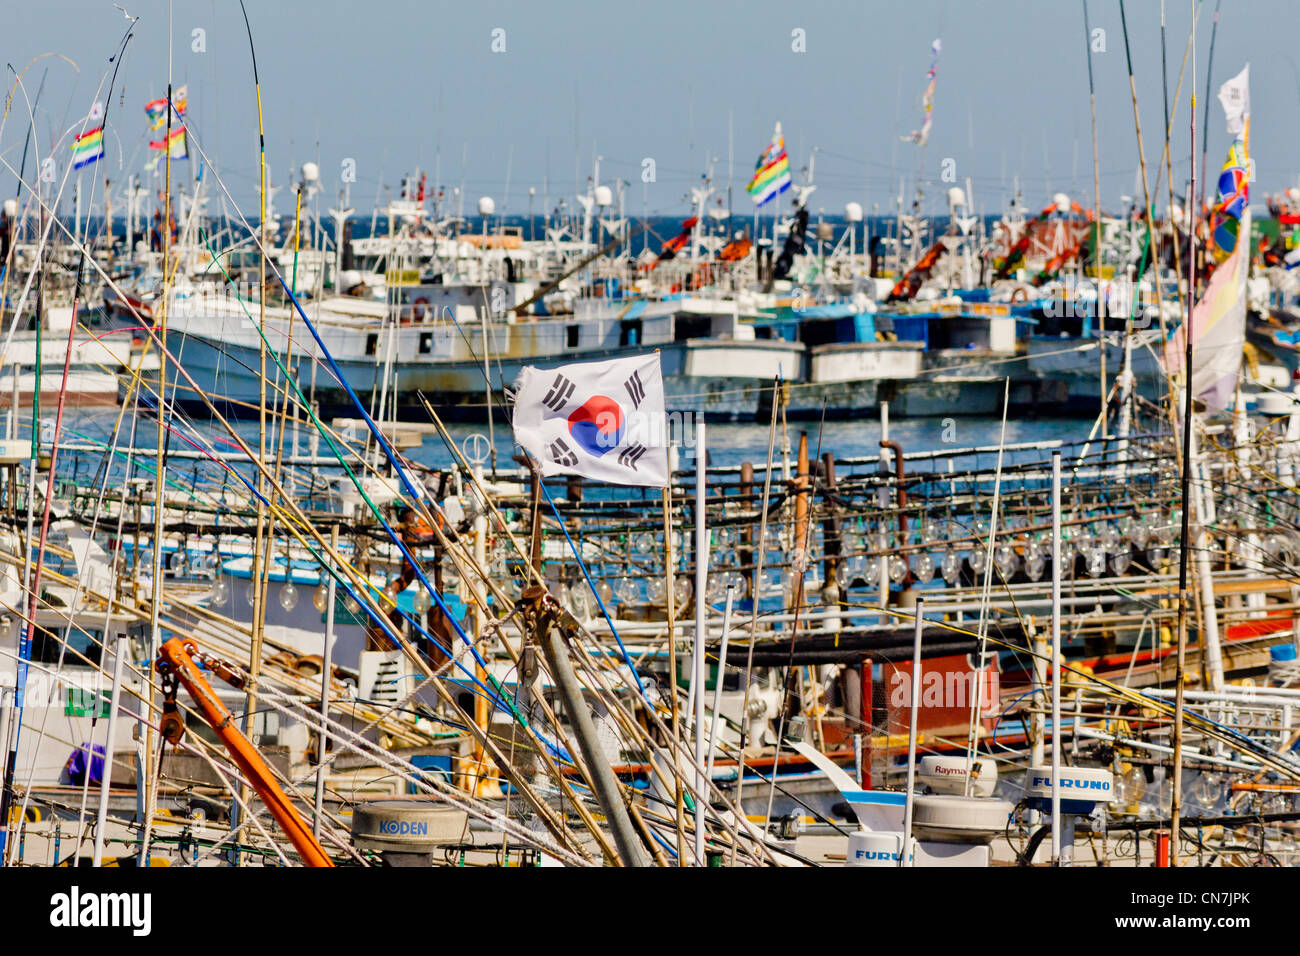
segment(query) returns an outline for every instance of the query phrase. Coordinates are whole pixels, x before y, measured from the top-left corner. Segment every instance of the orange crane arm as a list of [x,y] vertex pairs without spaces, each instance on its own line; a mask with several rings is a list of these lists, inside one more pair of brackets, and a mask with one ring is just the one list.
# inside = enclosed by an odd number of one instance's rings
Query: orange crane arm
[[[191,643],[174,638],[162,645],[155,667],[163,676],[172,675],[186,687],[206,720],[225,745],[231,757],[240,768],[307,865],[315,867],[329,867],[334,865],[298,811],[276,781],[270,768],[257,750],[234,724],[233,715],[221,702],[216,693],[200,672],[194,661],[196,647]],[[175,727],[173,742],[177,742],[184,725]],[[169,733],[164,722],[164,734]]]

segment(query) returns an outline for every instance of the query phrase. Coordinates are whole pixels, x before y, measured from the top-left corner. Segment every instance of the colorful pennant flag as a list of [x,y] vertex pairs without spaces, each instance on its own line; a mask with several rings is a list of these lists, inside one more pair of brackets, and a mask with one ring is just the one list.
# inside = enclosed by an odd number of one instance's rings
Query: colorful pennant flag
[[[166,125],[167,115],[167,97],[161,97],[147,103],[145,107],[150,129],[155,130],[161,129]],[[172,97],[173,111],[173,123],[179,123],[187,110],[188,102],[188,89],[186,85],[173,91]]]
[[789,188],[792,183],[789,164],[780,123],[775,126],[774,134],[767,148],[757,161],[754,175],[746,188],[757,207],[761,206]]
[[[1196,302],[1192,312],[1193,360],[1192,385],[1194,394],[1213,408],[1225,409],[1230,403],[1239,375],[1245,341],[1246,304],[1246,282],[1250,261],[1249,243],[1240,243],[1221,265],[1215,269],[1201,299]],[[1183,367],[1185,326],[1184,326],[1176,330],[1167,343],[1165,353],[1166,366],[1172,374]],[[1243,235],[1249,236],[1250,214],[1248,207],[1240,222]]]
[[150,141],[150,148],[156,150],[169,149],[170,159],[188,159],[186,129],[182,127],[173,131],[167,141]]
[[167,100],[164,98],[159,98],[146,104],[145,109],[149,122],[149,128],[153,130],[160,129],[165,124],[166,116]]
[[933,98],[936,84],[937,64],[942,48],[941,39],[937,38],[932,42],[931,53],[931,63],[927,72],[928,84],[922,97],[923,117],[921,128],[902,138],[906,142],[913,142],[924,147],[928,141],[932,122]]
[[1221,87],[1218,95],[1224,107],[1229,132],[1235,136],[1219,180],[1214,212],[1219,217],[1214,229],[1215,258],[1219,261],[1201,299],[1195,303],[1189,322],[1176,330],[1165,345],[1165,366],[1171,373],[1183,369],[1186,333],[1190,324],[1193,348],[1192,388],[1195,395],[1210,406],[1224,410],[1232,399],[1240,371],[1244,346],[1247,305],[1246,285],[1251,262],[1251,217],[1249,205],[1249,92],[1248,67]]
[[1251,161],[1249,155],[1249,134],[1250,116],[1249,93],[1249,65],[1239,74],[1222,85],[1218,95],[1226,114],[1228,132],[1235,137],[1219,176],[1214,207],[1213,256],[1218,263],[1224,263],[1236,248],[1238,238],[1242,233],[1242,222],[1249,203],[1249,183],[1251,175]]

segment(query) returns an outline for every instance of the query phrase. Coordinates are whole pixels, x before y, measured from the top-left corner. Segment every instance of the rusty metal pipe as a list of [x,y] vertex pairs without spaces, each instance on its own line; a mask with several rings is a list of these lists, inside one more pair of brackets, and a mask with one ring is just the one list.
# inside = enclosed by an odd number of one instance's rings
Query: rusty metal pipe
[[892,440],[882,440],[880,444],[882,448],[887,448],[893,451],[895,459],[896,503],[900,510],[899,519],[899,531],[906,531],[906,518],[903,510],[907,503],[907,495],[903,484],[905,476],[904,454],[900,444]]

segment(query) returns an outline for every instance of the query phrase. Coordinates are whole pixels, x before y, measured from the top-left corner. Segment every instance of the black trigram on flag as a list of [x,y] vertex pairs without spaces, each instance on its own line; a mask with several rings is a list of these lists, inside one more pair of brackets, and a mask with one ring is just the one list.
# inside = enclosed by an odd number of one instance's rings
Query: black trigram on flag
[[556,412],[560,411],[572,396],[575,389],[575,384],[561,374],[557,374],[553,383],[542,400],[543,404]]
[[644,455],[646,451],[646,446],[639,444],[635,444],[623,450],[619,455],[617,460],[619,465],[629,468],[636,472],[637,469],[636,464]]
[[630,377],[625,381],[624,386],[630,397],[634,408],[638,408],[645,396],[645,390],[638,373],[634,371]]
[[555,463],[563,467],[571,467],[577,464],[578,460],[577,456],[562,438],[556,438],[554,442],[547,446],[547,451]]

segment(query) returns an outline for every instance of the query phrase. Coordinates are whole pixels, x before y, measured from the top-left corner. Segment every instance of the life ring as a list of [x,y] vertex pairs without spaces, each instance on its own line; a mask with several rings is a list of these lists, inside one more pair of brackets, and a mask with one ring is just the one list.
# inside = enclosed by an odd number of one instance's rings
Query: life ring
[[420,323],[424,323],[428,322],[431,312],[429,300],[422,296],[417,298],[413,301],[411,311],[412,321]]

